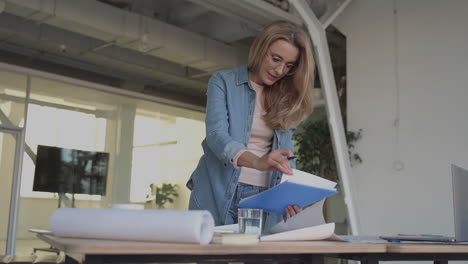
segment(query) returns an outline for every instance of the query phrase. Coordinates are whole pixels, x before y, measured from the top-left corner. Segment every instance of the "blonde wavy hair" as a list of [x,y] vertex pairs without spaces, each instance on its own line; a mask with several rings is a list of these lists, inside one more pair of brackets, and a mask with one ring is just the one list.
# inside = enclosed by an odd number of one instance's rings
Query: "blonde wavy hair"
[[296,126],[310,115],[313,110],[312,91],[314,80],[314,61],[312,53],[312,44],[305,30],[299,26],[286,21],[275,21],[264,28],[259,32],[250,48],[248,60],[248,65],[249,71],[256,72],[264,60],[271,45],[278,40],[285,40],[297,47],[300,51],[298,60],[296,63],[296,70],[294,74],[285,76],[269,87],[265,87],[263,104],[266,112],[264,119],[268,126],[273,129],[279,129],[286,131]]

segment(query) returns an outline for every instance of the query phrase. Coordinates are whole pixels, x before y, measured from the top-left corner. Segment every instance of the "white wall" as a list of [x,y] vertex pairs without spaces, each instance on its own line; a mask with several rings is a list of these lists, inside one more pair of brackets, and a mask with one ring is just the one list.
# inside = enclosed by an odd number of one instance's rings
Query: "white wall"
[[[353,179],[355,183],[361,230],[361,234],[394,234],[401,232],[439,233],[453,235],[453,221],[450,164],[454,163],[468,169],[468,60],[468,0],[413,0],[409,1],[371,0],[354,0],[334,24],[347,36],[348,90],[348,122],[350,130],[363,129],[363,139],[357,143],[357,151],[363,158],[363,163],[353,168]],[[404,166],[403,170],[397,170],[394,161],[401,161]],[[393,125],[399,114],[400,119],[399,126]],[[397,8],[397,14],[393,15],[394,4]]]

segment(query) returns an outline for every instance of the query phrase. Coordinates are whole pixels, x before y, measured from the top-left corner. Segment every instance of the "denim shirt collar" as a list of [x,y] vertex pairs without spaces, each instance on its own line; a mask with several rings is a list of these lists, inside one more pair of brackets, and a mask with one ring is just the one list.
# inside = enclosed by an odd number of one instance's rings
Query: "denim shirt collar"
[[[248,71],[248,69],[247,65],[245,65],[238,68],[237,69],[235,75],[236,73],[236,82],[238,86],[245,84],[247,84],[249,88],[253,90],[253,88],[251,88],[249,81],[250,81]],[[277,137],[279,135],[280,131],[279,129],[274,129],[274,131]]]
[[238,86],[249,82],[248,68],[247,65],[245,65],[243,66],[238,68],[238,69],[236,72],[236,76],[237,84]]

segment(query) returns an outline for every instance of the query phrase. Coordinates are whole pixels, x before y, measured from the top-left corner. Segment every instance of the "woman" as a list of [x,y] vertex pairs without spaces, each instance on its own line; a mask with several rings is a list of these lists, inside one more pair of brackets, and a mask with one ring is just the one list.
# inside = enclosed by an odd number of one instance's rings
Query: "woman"
[[[256,194],[280,183],[282,173],[291,174],[296,162],[288,159],[293,153],[292,137],[296,126],[312,113],[313,61],[311,43],[306,32],[298,26],[285,21],[276,21],[264,28],[257,36],[249,51],[248,66],[216,72],[209,81],[207,96],[206,129],[206,137],[202,144],[204,153],[186,186],[192,191],[189,204],[189,209],[205,209],[211,212],[217,225],[223,225],[237,223],[237,210],[240,199]],[[264,231],[281,220],[281,216],[267,215],[264,227]],[[284,220],[300,212],[301,208],[294,205],[285,208]]]

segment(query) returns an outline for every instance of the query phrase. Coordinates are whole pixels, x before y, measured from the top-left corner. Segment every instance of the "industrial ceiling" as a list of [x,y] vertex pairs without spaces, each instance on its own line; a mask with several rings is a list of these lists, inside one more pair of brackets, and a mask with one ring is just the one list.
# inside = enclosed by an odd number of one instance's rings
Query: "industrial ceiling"
[[[111,85],[121,88],[158,96],[169,97],[199,106],[204,105],[207,80],[214,71],[239,66],[246,63],[248,48],[256,33],[265,25],[274,20],[283,19],[298,23],[302,23],[287,0],[89,0],[0,0],[0,61],[11,63],[23,61],[25,65],[50,65],[60,65],[112,79]],[[309,0],[309,4],[317,17],[324,20],[337,9],[342,1],[334,0]]]

